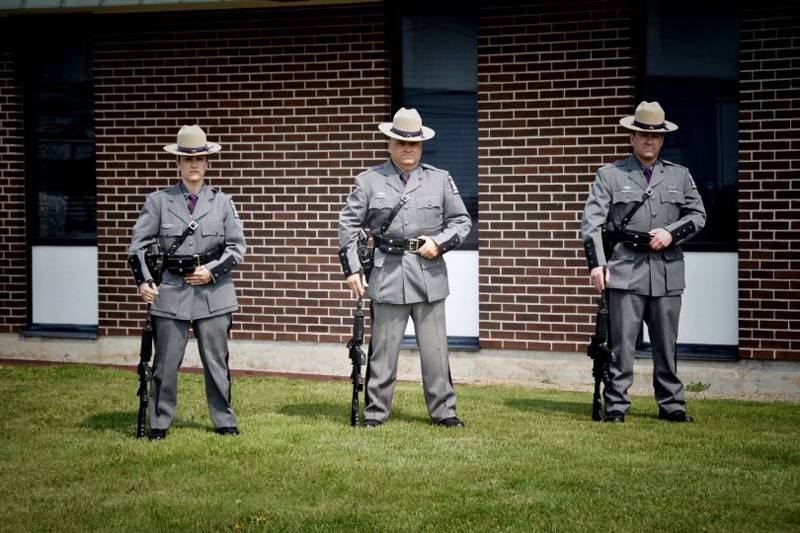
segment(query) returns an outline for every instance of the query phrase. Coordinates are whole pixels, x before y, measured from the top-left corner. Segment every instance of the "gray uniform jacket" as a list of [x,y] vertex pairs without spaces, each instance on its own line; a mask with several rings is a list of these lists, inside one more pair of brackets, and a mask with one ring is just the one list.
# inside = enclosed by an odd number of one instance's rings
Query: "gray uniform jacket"
[[[704,227],[706,216],[702,200],[688,169],[665,160],[656,160],[649,187],[636,157],[632,155],[625,159],[599,169],[583,213],[581,229],[589,269],[606,264],[610,272],[609,288],[635,291],[639,294],[658,296],[681,294],[685,286],[684,261],[680,243],[692,237]],[[648,187],[652,192],[628,224],[627,229],[644,232],[663,227],[672,234],[673,240],[669,247],[660,251],[634,250],[618,242],[614,247],[612,257],[606,258],[602,248],[601,228],[610,213],[611,220],[619,223],[628,209],[631,202],[639,201]]]
[[175,256],[203,254],[222,248],[222,254],[218,259],[207,262],[205,266],[212,275],[212,283],[196,286],[187,285],[182,275],[164,271],[158,297],[150,308],[153,315],[181,320],[192,320],[230,313],[238,308],[234,286],[231,274],[234,266],[242,262],[246,247],[241,221],[230,198],[218,190],[208,186],[202,187],[194,212],[191,216],[179,183],[172,187],[149,194],[142,212],[133,229],[133,237],[129,254],[137,257],[141,272],[133,271],[137,284],[154,278],[144,262],[145,250],[156,241],[164,253],[184,231],[193,219],[198,225],[194,233],[188,236],[175,252]]
[[[340,214],[340,258],[345,276],[361,270],[356,249],[356,243],[360,227],[370,227],[375,234],[404,193],[409,195],[409,200],[395,217],[386,233],[386,237],[407,239],[427,235],[439,245],[442,254],[459,246],[470,231],[471,221],[457,188],[448,172],[423,163],[413,170],[405,189],[390,159],[383,163],[357,176],[355,186]],[[449,293],[446,263],[442,255],[430,260],[414,253],[388,254],[376,248],[367,296],[380,303],[407,304],[426,301],[431,302],[444,299]]]

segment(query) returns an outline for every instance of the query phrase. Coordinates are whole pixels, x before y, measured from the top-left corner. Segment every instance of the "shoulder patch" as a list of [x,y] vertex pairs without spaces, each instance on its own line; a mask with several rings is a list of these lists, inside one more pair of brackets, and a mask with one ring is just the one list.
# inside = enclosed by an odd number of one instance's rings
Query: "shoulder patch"
[[447,179],[450,186],[453,194],[459,194],[459,192],[456,185],[454,181],[450,175],[448,175]]
[[234,216],[234,218],[238,219],[240,218],[236,209],[235,206],[234,202],[232,198],[229,198],[230,205]]

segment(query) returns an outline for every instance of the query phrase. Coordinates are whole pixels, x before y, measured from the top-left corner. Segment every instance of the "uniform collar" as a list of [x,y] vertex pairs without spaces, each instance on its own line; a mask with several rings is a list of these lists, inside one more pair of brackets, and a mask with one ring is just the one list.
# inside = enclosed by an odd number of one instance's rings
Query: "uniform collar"
[[411,171],[409,181],[404,189],[400,176],[401,171],[390,158],[382,167],[381,172],[385,177],[387,185],[394,189],[402,194],[409,193],[421,184],[422,168],[419,164]]
[[660,158],[655,161],[652,167],[653,171],[649,185],[644,177],[643,170],[644,167],[640,161],[635,155],[631,154],[627,161],[627,167],[629,178],[635,183],[644,191],[653,187],[663,180],[663,163]]
[[[189,213],[187,200],[190,194],[181,180],[169,191],[171,194],[169,197],[170,204],[169,209],[182,220],[188,224],[192,220],[196,220],[201,218],[211,210],[211,201],[214,195],[214,191],[205,184],[197,193],[198,201],[193,215]],[[183,201],[177,201],[175,197],[181,197]]]
[[[183,182],[184,181],[179,181],[178,184],[180,190],[183,194],[184,198],[188,200],[190,193]],[[197,194],[198,198],[202,197],[207,187],[204,182]]]

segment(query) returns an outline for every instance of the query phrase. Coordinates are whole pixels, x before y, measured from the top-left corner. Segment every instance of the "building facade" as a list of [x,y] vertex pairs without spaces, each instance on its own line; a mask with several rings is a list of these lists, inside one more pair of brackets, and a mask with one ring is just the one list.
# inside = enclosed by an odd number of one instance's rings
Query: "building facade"
[[417,107],[438,137],[426,145],[422,159],[452,171],[476,224],[464,248],[447,256],[455,280],[447,322],[454,349],[493,358],[530,351],[555,361],[584,351],[593,327],[595,294],[589,283],[579,235],[580,214],[596,169],[628,154],[628,138],[617,122],[642,100],[659,100],[681,128],[665,147],[664,157],[691,167],[709,212],[709,227],[687,249],[689,280],[681,326],[681,357],[702,359],[800,361],[800,208],[800,127],[800,9],[792,3],[771,1],[720,10],[715,3],[603,1],[565,2],[494,2],[484,5],[381,2],[260,3],[218,2],[159,5],[156,11],[144,2],[74,6],[63,0],[44,10],[7,1],[0,24],[0,329],[5,339],[38,338],[14,350],[47,351],[47,338],[119,339],[120,362],[135,356],[144,311],[125,263],[131,230],[147,193],[178,180],[174,160],[162,150],[183,124],[199,123],[225,151],[211,162],[208,182],[233,196],[244,223],[249,250],[235,277],[241,306],[230,335],[267,360],[278,346],[340,346],[350,336],[352,305],[337,259],[337,216],[358,172],[387,158],[385,142],[375,127],[401,106]]

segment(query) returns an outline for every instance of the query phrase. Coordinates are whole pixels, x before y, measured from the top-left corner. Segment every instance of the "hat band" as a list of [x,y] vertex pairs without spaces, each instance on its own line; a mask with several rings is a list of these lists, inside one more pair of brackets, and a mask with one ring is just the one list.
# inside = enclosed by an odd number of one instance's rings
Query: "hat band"
[[177,146],[176,150],[183,153],[192,154],[209,150],[210,147],[207,145],[201,147],[191,148],[187,147]]
[[418,137],[424,137],[422,129],[415,132],[411,132],[397,129],[392,127],[390,131],[396,134],[405,138]]
[[655,125],[643,123],[636,120],[634,120],[633,125],[642,129],[651,130],[663,129],[667,129],[665,123]]

